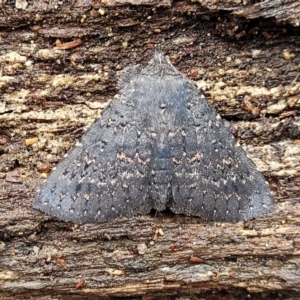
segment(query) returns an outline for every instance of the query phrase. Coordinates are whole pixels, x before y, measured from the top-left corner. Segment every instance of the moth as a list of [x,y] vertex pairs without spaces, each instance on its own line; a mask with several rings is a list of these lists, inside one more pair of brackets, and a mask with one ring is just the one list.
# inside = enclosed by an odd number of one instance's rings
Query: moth
[[129,217],[149,213],[151,209],[161,211],[169,208],[173,213],[197,216],[208,220],[234,222],[248,220],[275,210],[269,186],[262,175],[240,146],[238,146],[229,128],[188,78],[177,70],[163,53],[157,50],[148,65],[143,68],[138,66],[128,68],[124,71],[120,81],[120,93],[115,96],[100,116],[83,135],[81,140],[53,170],[35,197],[33,207],[65,221],[70,221],[78,224],[104,222],[123,216]]

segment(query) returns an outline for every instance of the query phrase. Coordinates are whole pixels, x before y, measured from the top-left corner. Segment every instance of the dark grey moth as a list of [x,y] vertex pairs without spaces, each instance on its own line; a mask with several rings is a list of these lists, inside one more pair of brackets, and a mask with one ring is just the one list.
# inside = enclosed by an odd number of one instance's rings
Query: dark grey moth
[[121,89],[101,115],[84,134],[81,140],[55,168],[34,199],[33,206],[50,215],[55,216],[62,220],[77,223],[86,223],[105,222],[120,216],[130,217],[140,214],[147,214],[153,208],[159,211],[169,208],[175,213],[196,216],[209,220],[234,222],[248,220],[266,213],[273,211],[274,207],[269,187],[264,178],[242,149],[238,146],[230,130],[192,83],[183,74],[178,71],[160,51],[156,51],[153,58],[145,68],[130,68],[125,71],[120,83]]

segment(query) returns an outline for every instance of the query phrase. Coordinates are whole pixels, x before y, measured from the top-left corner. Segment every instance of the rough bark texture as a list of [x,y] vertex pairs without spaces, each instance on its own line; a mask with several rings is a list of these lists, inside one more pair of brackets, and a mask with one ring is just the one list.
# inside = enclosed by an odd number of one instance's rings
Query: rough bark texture
[[[299,30],[298,26],[300,10],[298,1],[267,1],[244,5],[234,1],[126,1],[21,1],[0,1],[0,89],[0,289],[1,299],[99,299],[121,297],[136,299],[245,299],[250,295],[252,299],[297,299],[300,286],[300,131]],[[109,100],[116,92],[117,72],[128,65],[147,62],[153,54],[153,46],[159,43],[178,69],[187,74],[204,93],[220,114],[230,122],[235,135],[270,183],[276,205],[275,213],[249,222],[235,224],[206,222],[200,219],[164,213],[138,217],[130,220],[119,219],[109,223],[79,226],[58,221],[31,208],[33,195],[47,173],[72,146]]]

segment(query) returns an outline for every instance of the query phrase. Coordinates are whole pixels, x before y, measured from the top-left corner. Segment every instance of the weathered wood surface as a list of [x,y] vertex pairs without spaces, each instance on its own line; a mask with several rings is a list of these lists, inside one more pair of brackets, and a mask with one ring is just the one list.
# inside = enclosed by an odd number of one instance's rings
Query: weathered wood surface
[[[53,2],[41,1],[29,2],[25,9],[16,9],[13,2],[2,1],[0,20],[0,89],[0,299],[91,299],[125,297],[149,299],[178,298],[184,295],[188,299],[222,297],[244,299],[249,293],[253,299],[296,299],[300,284],[300,137],[299,108],[300,104],[299,53],[299,29],[280,22],[297,25],[297,1],[286,1],[285,5],[294,5],[294,10],[271,10],[262,12],[256,7],[276,7],[278,1],[268,1],[246,6],[231,2],[220,2],[216,5],[207,0],[202,6],[197,2],[146,1],[148,5],[141,5],[142,1],[129,1],[138,5],[122,5],[122,1],[87,1]],[[72,146],[109,100],[116,92],[117,72],[129,64],[146,63],[153,54],[153,46],[159,42],[176,67],[188,75],[205,94],[221,115],[231,123],[235,135],[270,183],[276,205],[275,213],[249,222],[234,224],[206,222],[199,219],[165,213],[115,221],[110,223],[79,226],[57,221],[31,208],[32,197],[46,173]],[[233,16],[242,11],[244,19]],[[76,288],[81,279],[86,284]],[[255,19],[264,16],[276,19]],[[254,18],[250,23],[246,18]]]

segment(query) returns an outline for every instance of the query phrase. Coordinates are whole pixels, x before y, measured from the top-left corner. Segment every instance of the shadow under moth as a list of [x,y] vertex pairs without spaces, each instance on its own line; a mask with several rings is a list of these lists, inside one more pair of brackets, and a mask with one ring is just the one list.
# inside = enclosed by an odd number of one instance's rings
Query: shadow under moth
[[138,66],[125,69],[119,83],[120,91],[85,133],[80,141],[52,171],[34,199],[33,206],[41,211],[65,221],[71,221],[78,224],[87,223],[105,222],[120,216],[130,217],[140,214],[148,214],[152,208],[161,211],[168,208],[175,213],[196,216],[209,220],[234,222],[248,220],[274,210],[270,189],[264,178],[242,148],[238,146],[230,130],[189,79],[180,73],[160,51],[156,51],[153,58],[144,69]]

